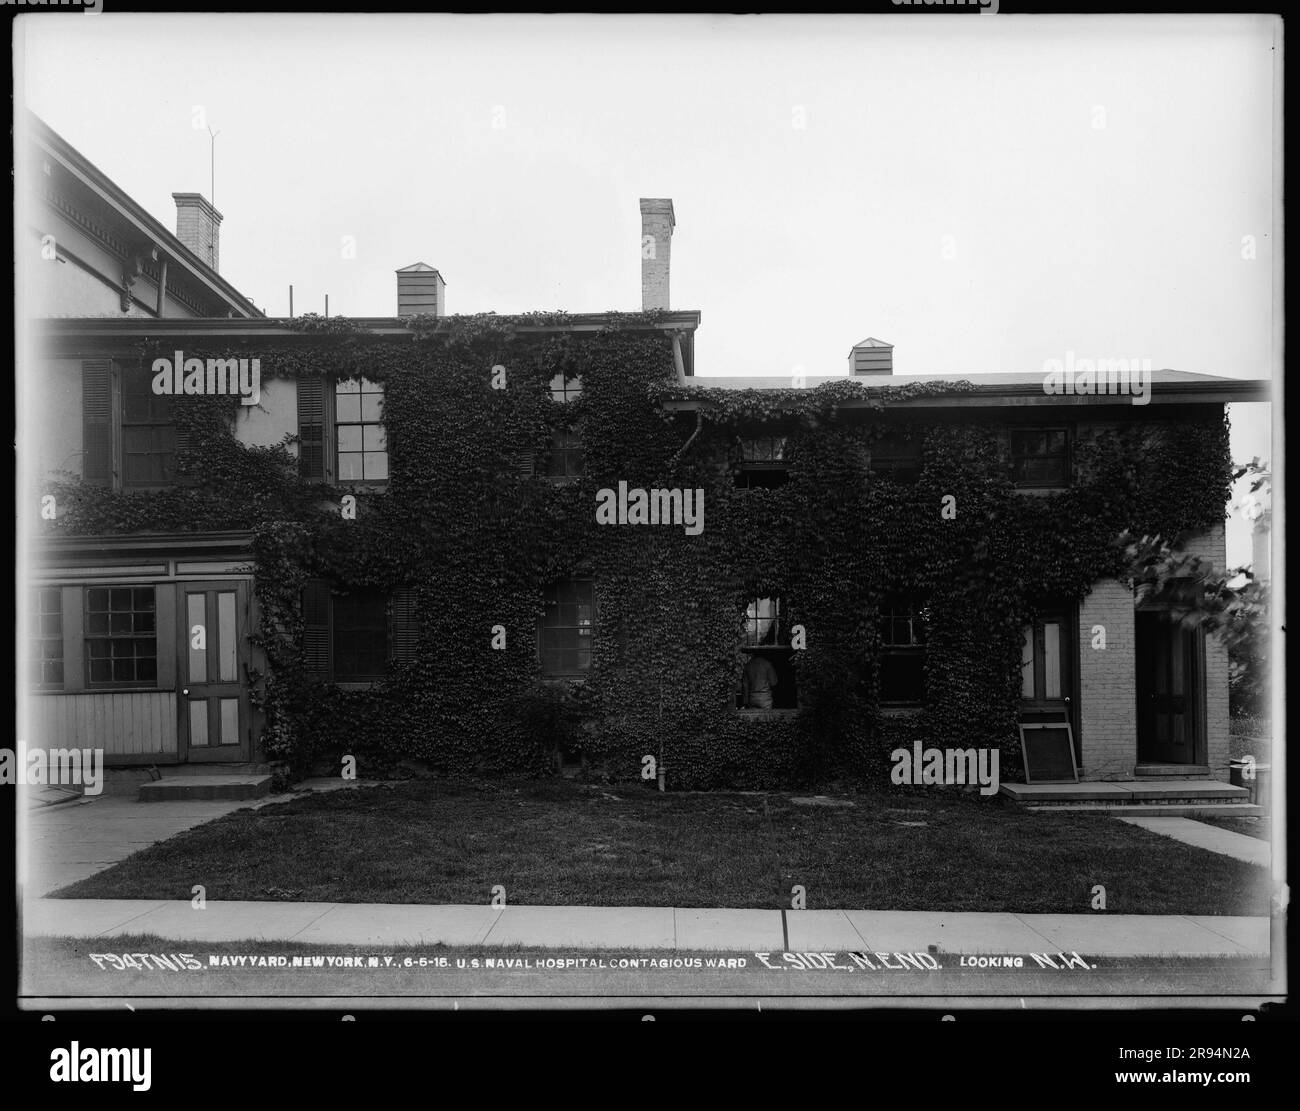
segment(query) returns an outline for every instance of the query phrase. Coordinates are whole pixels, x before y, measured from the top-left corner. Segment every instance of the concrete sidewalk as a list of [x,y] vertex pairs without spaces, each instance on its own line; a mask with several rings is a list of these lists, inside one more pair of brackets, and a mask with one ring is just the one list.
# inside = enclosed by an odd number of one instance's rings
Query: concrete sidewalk
[[1235,859],[1268,869],[1270,865],[1271,851],[1270,843],[1260,839],[1183,817],[1129,817],[1114,815],[1127,823],[1199,848],[1229,856]]
[[664,950],[925,952],[930,946],[962,954],[1015,954],[1073,952],[1088,956],[1150,957],[1268,956],[1270,943],[1269,918],[1240,916],[1110,915],[907,912],[902,911],[695,909],[668,908],[373,904],[211,901],[200,912],[187,901],[33,899],[23,903],[23,935],[107,939],[126,934],[150,934],[178,942],[287,941],[317,945],[522,946],[546,948]]

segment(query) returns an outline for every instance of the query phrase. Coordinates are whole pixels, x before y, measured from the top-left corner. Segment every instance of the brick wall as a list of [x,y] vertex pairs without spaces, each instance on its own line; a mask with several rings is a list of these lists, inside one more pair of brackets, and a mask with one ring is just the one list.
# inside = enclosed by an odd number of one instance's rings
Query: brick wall
[[[1205,639],[1205,724],[1207,747],[1207,760],[1214,778],[1228,781],[1229,740],[1228,654],[1226,647],[1217,636],[1208,633]],[[1211,531],[1199,535],[1186,544],[1186,550],[1196,556],[1209,560],[1218,568],[1224,568],[1226,561],[1226,537],[1224,523],[1219,523]]]
[[[1084,780],[1133,780],[1137,756],[1137,740],[1134,595],[1130,587],[1112,578],[1095,583],[1093,590],[1079,605],[1079,622],[1080,732]],[[1095,625],[1104,628],[1105,649],[1093,647]]]
[[[1132,780],[1137,759],[1137,733],[1134,596],[1130,588],[1115,579],[1097,583],[1079,608],[1080,732],[1084,780]],[[1215,779],[1228,780],[1228,657],[1226,648],[1215,635],[1205,636],[1205,720],[1208,764]],[[1226,555],[1224,526],[1220,523],[1212,531],[1199,535],[1187,544],[1187,551],[1223,567]],[[1104,626],[1106,649],[1093,648],[1094,626]]]

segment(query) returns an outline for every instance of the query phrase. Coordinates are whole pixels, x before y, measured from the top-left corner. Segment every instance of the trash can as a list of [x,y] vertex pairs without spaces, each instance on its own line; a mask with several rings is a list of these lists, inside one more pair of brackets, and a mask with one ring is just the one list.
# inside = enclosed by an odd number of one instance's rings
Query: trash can
[[1242,759],[1234,759],[1229,762],[1231,785],[1245,787],[1250,791],[1252,803],[1268,810],[1270,805],[1270,764],[1254,763],[1252,775],[1247,776],[1247,770],[1251,768],[1252,762]]

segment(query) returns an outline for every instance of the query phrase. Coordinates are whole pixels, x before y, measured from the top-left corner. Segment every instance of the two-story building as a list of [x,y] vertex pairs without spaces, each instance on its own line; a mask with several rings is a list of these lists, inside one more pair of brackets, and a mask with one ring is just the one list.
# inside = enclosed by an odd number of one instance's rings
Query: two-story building
[[[1217,640],[1139,605],[1117,550],[1121,534],[1163,533],[1223,565],[1227,456],[1224,405],[1266,397],[1267,383],[1134,367],[1046,382],[1044,373],[897,376],[891,346],[873,338],[853,346],[847,374],[803,380],[696,378],[692,343],[700,313],[668,308],[672,202],[644,199],[641,313],[448,317],[442,274],[422,262],[396,270],[395,316],[341,321],[267,318],[216,275],[218,214],[199,197],[178,195],[180,239],[158,226],[47,129],[37,128],[37,192],[46,224],[31,231],[79,275],[68,298],[51,292],[22,381],[40,384],[22,446],[35,523],[27,586],[26,735],[34,746],[103,748],[110,766],[260,765],[282,758],[302,767],[351,752],[378,760],[412,756],[444,770],[546,770],[553,749],[572,750],[618,777],[635,778],[647,752],[668,768],[670,786],[791,784],[814,772],[884,782],[889,749],[916,736],[1017,749],[1014,718],[1068,721],[1081,778],[1104,781],[1173,774],[1227,779],[1227,657]],[[257,365],[256,403],[219,388]],[[613,495],[621,506],[616,521],[595,512]],[[698,494],[700,529],[681,519]]]

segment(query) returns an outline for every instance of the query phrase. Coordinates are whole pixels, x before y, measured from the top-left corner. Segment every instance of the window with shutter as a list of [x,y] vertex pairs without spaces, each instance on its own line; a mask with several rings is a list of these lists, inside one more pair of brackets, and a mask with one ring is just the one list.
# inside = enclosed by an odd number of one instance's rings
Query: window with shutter
[[111,487],[113,480],[111,370],[110,360],[90,360],[82,363],[83,476],[86,483]]
[[415,612],[415,596],[412,588],[397,588],[393,593],[391,601],[390,648],[392,659],[401,661],[414,658],[418,631]]
[[332,397],[332,390],[327,390],[325,380],[315,376],[303,376],[297,380],[297,400],[299,439],[299,467],[301,476],[308,479],[328,480],[332,477],[329,472],[330,453],[328,449],[328,398]]

